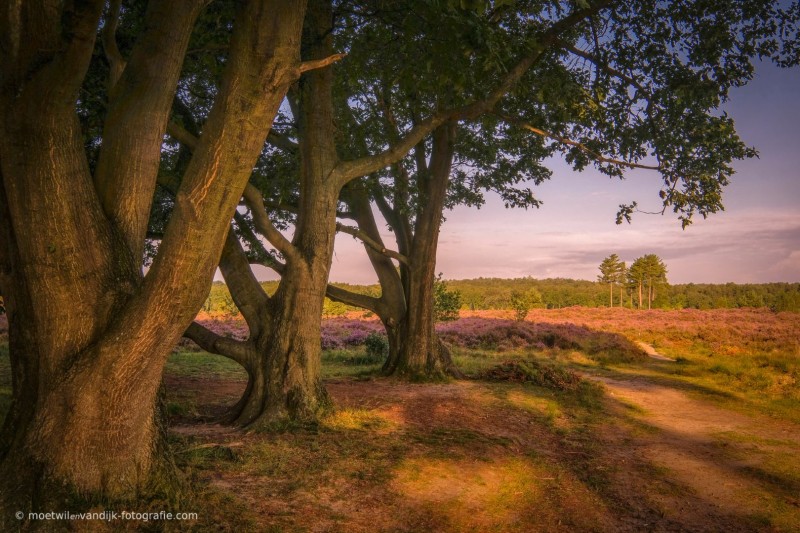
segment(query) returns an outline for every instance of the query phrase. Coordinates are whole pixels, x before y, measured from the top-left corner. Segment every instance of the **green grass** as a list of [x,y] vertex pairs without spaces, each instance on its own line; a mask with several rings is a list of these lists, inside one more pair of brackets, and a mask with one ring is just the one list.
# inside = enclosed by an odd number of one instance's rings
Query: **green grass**
[[322,353],[322,370],[321,372],[323,379],[332,378],[353,377],[357,378],[362,377],[367,377],[375,375],[379,372],[383,364],[383,359],[371,356],[367,353],[366,348],[361,348],[345,350],[327,350]]
[[243,380],[247,378],[246,371],[237,363],[227,358],[205,352],[185,351],[179,351],[169,356],[164,373],[182,377],[213,377],[226,379]]

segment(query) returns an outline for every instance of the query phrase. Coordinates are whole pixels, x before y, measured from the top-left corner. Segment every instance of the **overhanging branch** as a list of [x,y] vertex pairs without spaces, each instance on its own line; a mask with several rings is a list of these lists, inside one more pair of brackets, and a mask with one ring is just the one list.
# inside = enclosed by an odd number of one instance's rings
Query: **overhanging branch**
[[519,119],[505,115],[497,113],[497,116],[509,122],[538,135],[555,140],[563,144],[575,147],[588,154],[598,162],[616,165],[631,168],[635,168],[651,170],[662,170],[660,166],[645,165],[611,158],[605,156],[591,149],[583,144],[565,137],[559,136],[547,131],[533,126]]
[[254,252],[263,259],[255,258],[254,259],[248,258],[249,264],[258,264],[272,269],[282,275],[285,270],[285,265],[272,256],[255,233],[254,233],[242,214],[237,212],[233,215],[240,233],[250,248]]
[[336,230],[351,235],[356,238],[357,238],[372,249],[386,256],[397,260],[405,265],[409,265],[409,261],[407,257],[397,252],[384,247],[360,229],[338,223],[336,225]]
[[357,293],[329,284],[326,286],[326,296],[332,300],[349,305],[369,310],[377,314],[378,308],[379,300],[373,297]]
[[292,243],[277,229],[269,218],[261,193],[256,187],[248,183],[244,190],[243,197],[253,216],[253,221],[257,231],[263,235],[280,253],[290,261],[294,262],[298,262],[302,261],[302,256]]
[[337,53],[322,59],[306,61],[301,63],[298,69],[300,74],[301,73],[316,69],[323,68],[336,62],[343,58],[348,54],[344,53]]
[[561,35],[586,19],[614,3],[614,0],[603,0],[576,11],[554,23],[531,44],[529,53],[521,58],[507,73],[486,97],[463,107],[441,111],[419,122],[402,137],[383,152],[354,160],[339,163],[332,172],[330,178],[341,186],[356,178],[376,172],[399,160],[436,128],[448,121],[470,120],[492,110],[500,100],[524,75],[532,67],[541,60],[547,50],[556,43]]
[[190,324],[183,336],[193,341],[202,349],[208,352],[226,357],[235,361],[244,367],[248,369],[248,353],[251,345],[247,342],[221,336],[217,334],[195,321]]

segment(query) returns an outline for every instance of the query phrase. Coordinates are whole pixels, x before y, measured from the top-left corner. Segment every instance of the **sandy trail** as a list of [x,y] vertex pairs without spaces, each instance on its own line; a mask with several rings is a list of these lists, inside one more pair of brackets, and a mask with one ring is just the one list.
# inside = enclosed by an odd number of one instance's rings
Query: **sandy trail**
[[665,356],[657,352],[653,346],[647,343],[640,341],[636,341],[636,344],[650,357],[657,360],[675,362],[676,360]]
[[[640,376],[630,379],[591,376],[590,378],[603,384],[610,398],[616,401],[615,412],[628,419],[631,430],[624,443],[638,459],[647,461],[663,469],[681,487],[688,488],[691,493],[663,498],[664,502],[679,521],[693,529],[691,516],[711,513],[731,518],[740,517],[743,530],[755,526],[765,506],[800,507],[800,489],[790,476],[781,479],[767,463],[776,456],[793,457],[800,453],[800,429],[797,425],[764,417],[753,417],[718,407],[709,402],[694,398],[682,390],[657,383]],[[800,530],[800,508],[793,524],[784,524],[777,529]],[[714,530],[711,523],[695,523],[699,530]]]

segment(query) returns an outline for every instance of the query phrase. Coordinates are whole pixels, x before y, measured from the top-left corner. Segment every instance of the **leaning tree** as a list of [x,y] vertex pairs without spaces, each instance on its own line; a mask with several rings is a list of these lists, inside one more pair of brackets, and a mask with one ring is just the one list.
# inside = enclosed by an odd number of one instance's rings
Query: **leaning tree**
[[[233,213],[285,93],[301,72],[299,49],[305,2],[258,0],[238,3],[227,33],[219,91],[209,106],[202,133],[182,176],[158,253],[145,275],[142,268],[147,226],[162,157],[164,136],[195,23],[207,2],[200,0],[160,2],[74,2],[32,1],[11,3],[0,10],[0,289],[8,311],[13,394],[0,441],[0,509],[25,510],[34,506],[50,510],[47,504],[72,491],[85,496],[127,497],[143,489],[158,466],[160,427],[155,402],[166,358],[206,297]],[[86,119],[96,101],[102,101],[102,112],[93,122]],[[89,73],[98,68],[107,72],[103,83]]]

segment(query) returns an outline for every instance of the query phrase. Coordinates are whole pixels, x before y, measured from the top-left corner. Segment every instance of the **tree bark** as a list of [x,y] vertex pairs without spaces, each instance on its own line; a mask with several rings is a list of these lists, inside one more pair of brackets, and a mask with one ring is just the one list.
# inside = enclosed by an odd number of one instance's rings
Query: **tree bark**
[[446,346],[442,343],[435,331],[435,320],[433,304],[433,286],[435,278],[436,255],[443,211],[447,193],[454,149],[456,127],[454,123],[448,123],[434,130],[433,149],[429,168],[423,163],[422,147],[419,147],[418,178],[422,195],[421,208],[416,217],[410,249],[407,253],[408,265],[400,265],[406,303],[406,312],[390,336],[390,354],[384,366],[384,373],[391,375],[398,375],[415,379],[437,379],[450,375],[461,377]]
[[[227,231],[228,223],[285,92],[298,72],[299,35],[304,11],[301,2],[288,6],[277,0],[245,4],[238,14],[223,83],[202,138],[178,192],[176,206],[156,261],[144,280],[140,272],[139,244],[132,237],[141,226],[138,213],[110,215],[114,201],[105,204],[89,170],[74,104],[91,56],[103,2],[67,3],[66,7],[38,6],[36,2],[20,2],[0,13],[0,31],[3,41],[3,85],[0,100],[0,171],[2,175],[3,267],[2,292],[10,306],[9,335],[14,390],[11,410],[4,423],[0,455],[0,526],[12,515],[8,510],[49,510],[71,493],[96,498],[132,498],[158,477],[163,433],[156,407],[162,370],[171,349],[205,298]],[[193,16],[149,21],[166,34],[172,33],[184,51]],[[160,102],[144,99],[141,111],[170,112]],[[134,179],[155,183],[157,168]],[[158,132],[166,120],[157,121],[151,126]],[[131,103],[141,95],[134,90]],[[128,175],[120,168],[120,181]]]
[[643,298],[642,294],[643,284],[643,283],[640,279],[638,286],[638,309],[642,309],[643,303],[642,298]]
[[[244,365],[250,378],[244,396],[225,420],[252,429],[265,429],[281,423],[313,420],[331,404],[321,381],[321,320],[328,275],[332,261],[338,200],[341,184],[329,178],[338,161],[334,141],[332,88],[333,76],[330,67],[305,72],[300,79],[299,116],[300,186],[299,207],[294,239],[290,243],[271,224],[259,193],[253,187],[245,196],[259,230],[286,258],[279,287],[273,296],[258,304],[254,323],[250,323],[252,355]],[[317,0],[310,2],[303,35],[303,61],[312,63],[332,56],[332,17],[330,1]],[[230,284],[231,294],[241,298],[256,289],[237,284]]]

